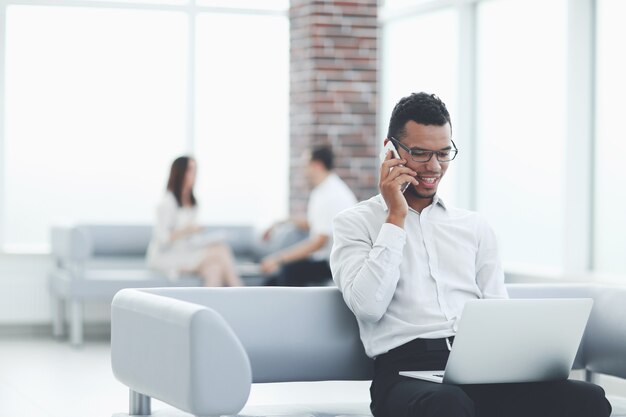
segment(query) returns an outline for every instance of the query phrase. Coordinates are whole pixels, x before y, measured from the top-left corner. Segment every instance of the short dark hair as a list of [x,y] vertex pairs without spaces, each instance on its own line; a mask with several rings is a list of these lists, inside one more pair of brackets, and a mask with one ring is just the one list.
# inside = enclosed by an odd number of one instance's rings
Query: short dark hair
[[313,149],[311,153],[311,161],[318,161],[322,163],[328,171],[332,170],[334,167],[334,156],[332,150],[329,146],[321,146]]
[[395,106],[392,112],[389,124],[387,137],[393,137],[401,141],[406,133],[405,126],[407,122],[411,120],[419,124],[442,126],[447,123],[451,124],[450,116],[446,106],[441,99],[434,94],[421,93],[413,93],[407,97],[403,97]]

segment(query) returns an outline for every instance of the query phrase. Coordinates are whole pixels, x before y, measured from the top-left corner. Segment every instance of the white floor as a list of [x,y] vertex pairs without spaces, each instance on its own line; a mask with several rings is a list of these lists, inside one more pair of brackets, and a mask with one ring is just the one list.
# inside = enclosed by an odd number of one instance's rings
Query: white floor
[[[0,417],[110,417],[115,414],[128,412],[128,390],[114,378],[110,366],[110,350],[108,340],[90,340],[80,349],[71,348],[67,342],[57,341],[49,337],[2,337],[0,341]],[[264,411],[264,406],[277,404],[360,403],[366,413],[369,396],[369,382],[334,382],[258,384],[253,386],[246,410]],[[626,392],[626,381],[615,378],[601,377],[596,382],[605,388],[608,394],[624,396]],[[153,401],[152,406],[153,413],[180,416],[188,416],[158,401]],[[621,410],[615,415],[626,415],[626,400],[613,398],[614,407]],[[574,372],[574,377],[581,377],[580,372]]]
[[[0,338],[0,417],[111,417],[114,413],[128,412],[128,390],[114,379],[110,366],[110,351],[108,341],[87,341],[81,349],[74,349],[66,343],[43,337],[23,337],[19,338]],[[367,403],[369,399],[369,382],[324,382],[320,383],[276,384],[259,384],[254,386],[248,404],[253,405],[329,402],[360,402]],[[170,409],[164,404],[153,400],[152,411]]]

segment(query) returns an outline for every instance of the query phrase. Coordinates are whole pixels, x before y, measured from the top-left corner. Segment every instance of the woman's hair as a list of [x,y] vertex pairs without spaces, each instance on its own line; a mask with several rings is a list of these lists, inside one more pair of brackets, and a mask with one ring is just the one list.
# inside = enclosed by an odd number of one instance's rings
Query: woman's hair
[[[181,156],[174,160],[171,166],[170,173],[167,186],[167,190],[173,193],[179,206],[182,206],[182,189],[189,163],[189,162],[194,159],[187,156]],[[196,206],[196,201],[192,188],[190,197],[192,206]]]

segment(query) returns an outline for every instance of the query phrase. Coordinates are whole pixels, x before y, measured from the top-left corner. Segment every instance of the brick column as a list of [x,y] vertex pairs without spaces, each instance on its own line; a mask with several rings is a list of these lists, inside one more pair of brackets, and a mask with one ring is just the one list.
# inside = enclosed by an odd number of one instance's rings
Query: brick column
[[290,19],[290,211],[293,216],[305,214],[309,191],[302,170],[302,155],[305,150],[317,145],[330,144],[336,155],[336,171],[352,189],[359,200],[366,199],[377,193],[378,162],[376,129],[377,91],[377,52],[378,32],[376,0],[291,0]]

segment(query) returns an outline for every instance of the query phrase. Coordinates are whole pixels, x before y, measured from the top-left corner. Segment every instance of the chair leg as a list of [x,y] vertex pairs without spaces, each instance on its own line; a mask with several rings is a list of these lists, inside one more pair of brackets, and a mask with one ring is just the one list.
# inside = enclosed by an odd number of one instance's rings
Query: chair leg
[[59,338],[63,336],[65,332],[65,303],[63,299],[57,296],[53,295],[51,298],[53,336]]
[[70,341],[73,346],[78,347],[82,345],[83,341],[83,304],[81,300],[72,300],[70,303],[71,312],[70,325]]
[[151,415],[151,397],[144,395],[132,390],[129,390],[129,416],[147,416]]

